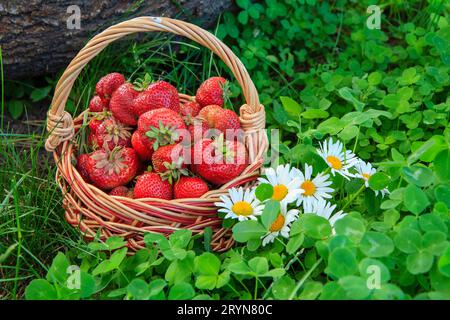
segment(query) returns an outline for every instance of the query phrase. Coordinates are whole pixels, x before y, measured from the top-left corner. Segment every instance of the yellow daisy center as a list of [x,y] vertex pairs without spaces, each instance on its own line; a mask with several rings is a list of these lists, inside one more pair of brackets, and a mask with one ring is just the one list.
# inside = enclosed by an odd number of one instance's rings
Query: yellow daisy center
[[288,193],[288,188],[284,185],[277,185],[273,187],[273,194],[272,198],[273,200],[280,201],[284,199]]
[[369,180],[371,176],[369,173],[362,173],[362,177],[366,180]]
[[271,225],[269,229],[271,233],[272,232],[276,232],[279,231],[283,228],[285,221],[285,217],[281,214],[279,214],[275,220]]
[[304,191],[303,195],[307,196],[311,196],[315,193],[316,189],[316,187],[313,182],[309,180],[305,180],[301,185],[300,188],[304,190]]
[[238,201],[233,205],[231,209],[236,215],[241,216],[248,216],[252,214],[253,214],[253,209],[251,205],[247,202],[243,201]]
[[331,166],[333,169],[338,170],[342,169],[343,166],[341,161],[336,157],[334,156],[327,156],[327,161]]

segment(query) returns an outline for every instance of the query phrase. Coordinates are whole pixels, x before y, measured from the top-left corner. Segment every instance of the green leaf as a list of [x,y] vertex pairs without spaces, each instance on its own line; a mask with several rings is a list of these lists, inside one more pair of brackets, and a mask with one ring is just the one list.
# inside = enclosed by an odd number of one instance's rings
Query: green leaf
[[390,279],[390,274],[389,270],[384,263],[377,259],[369,258],[365,258],[360,261],[358,266],[360,274],[363,278],[370,280],[373,276],[377,277],[381,283],[387,283]]
[[407,188],[406,186],[404,197],[404,204],[407,209],[411,212],[417,215],[419,214],[428,207],[430,203],[427,197],[423,191],[419,188],[416,186],[411,184]]
[[336,117],[330,117],[330,118],[324,121],[318,125],[317,130],[324,134],[327,134],[334,135],[341,131],[344,127],[345,123],[338,118]]
[[253,257],[248,263],[248,264],[250,268],[254,273],[258,275],[262,275],[268,272],[269,268],[267,259],[263,257]]
[[328,260],[328,265],[325,271],[328,274],[333,276],[337,278],[341,278],[348,275],[351,275],[357,272],[358,267],[357,266],[357,262],[356,258],[354,254],[351,250],[347,248],[341,247],[342,248],[337,248],[330,253]]
[[333,281],[326,283],[326,284],[323,288],[322,293],[320,297],[321,300],[348,300],[348,298],[346,295],[346,291],[341,287],[343,286],[339,285],[337,281]]
[[303,243],[304,239],[304,234],[298,234],[294,236],[291,235],[288,242],[286,246],[286,252],[289,254],[293,254],[297,252],[300,248]]
[[57,299],[57,294],[55,288],[47,280],[41,279],[32,280],[25,290],[25,298],[28,300],[53,300]]
[[301,227],[305,234],[310,237],[316,239],[322,239],[326,238],[331,235],[332,228],[328,220],[323,217],[313,214],[308,213],[301,215],[299,219]]
[[450,181],[450,149],[448,149],[442,151],[438,153],[433,163],[434,163],[434,169],[436,173],[437,176],[443,181]]
[[306,282],[303,286],[303,289],[300,294],[298,298],[300,300],[315,300],[322,292],[323,286],[321,282],[315,281],[308,281],[310,282]]
[[409,254],[418,252],[421,248],[421,244],[422,240],[421,235],[418,231],[410,228],[402,228],[397,234],[394,238],[394,242],[396,247],[401,251]]
[[361,240],[360,245],[360,249],[366,256],[371,257],[382,257],[387,256],[393,252],[394,248],[394,244],[392,240],[386,235],[379,232],[369,231],[365,233],[365,234]]
[[294,280],[287,275],[285,275],[274,282],[274,283],[271,290],[273,295],[275,299],[283,300],[287,300],[294,289],[296,284]]
[[165,281],[162,279],[154,279],[156,280],[152,280],[148,286],[149,294],[149,299],[153,298],[151,297],[156,297],[162,294],[163,294],[163,290],[167,285],[166,281]]
[[68,270],[70,264],[68,259],[67,258],[62,252],[58,252],[56,256],[53,260],[52,264],[47,273],[46,279],[50,282],[53,283],[58,283],[64,286],[69,275]]
[[290,116],[296,119],[301,115],[302,111],[303,108],[294,100],[292,98],[284,96],[280,96],[280,99],[285,110]]
[[390,181],[390,177],[384,173],[382,172],[378,172],[374,174],[369,178],[369,184],[370,188],[376,191],[386,188]]
[[329,114],[327,111],[319,109],[308,109],[301,113],[301,116],[306,119],[317,119],[326,118],[330,115]]
[[33,102],[41,101],[42,100],[46,98],[51,90],[52,87],[50,86],[46,86],[48,87],[38,88],[34,89],[31,93],[31,96],[30,96]]
[[262,202],[266,200],[271,198],[273,194],[273,186],[270,184],[266,183],[262,183],[256,188],[255,193],[257,199]]
[[445,233],[437,231],[432,231],[425,233],[422,240],[422,245],[424,249],[425,249],[432,254],[438,256],[442,254],[445,250],[449,244],[449,242],[445,240],[447,237]]
[[445,223],[444,223],[440,217],[434,214],[430,213],[431,214],[425,214],[419,217],[419,225],[421,229],[425,232],[437,231],[441,232],[446,233],[448,232],[448,228]]
[[203,289],[212,290],[216,287],[217,279],[218,278],[217,275],[199,275],[198,277],[197,275],[195,282],[195,286],[199,289]]
[[273,200],[269,200],[265,205],[263,212],[261,216],[261,221],[265,228],[269,229],[272,224],[278,216],[280,213],[280,203],[277,201]]
[[123,248],[121,249],[116,251],[111,255],[110,259],[102,261],[93,271],[92,273],[94,276],[97,275],[109,272],[117,269],[125,257],[128,250],[128,248]]
[[449,245],[443,255],[439,258],[438,263],[438,268],[440,273],[450,278],[450,247]]
[[187,229],[182,229],[176,231],[169,236],[169,240],[172,247],[175,248],[186,248],[189,243],[191,239],[192,233],[192,231]]
[[148,298],[149,294],[149,289],[148,285],[144,280],[137,278],[138,279],[134,279],[128,284],[127,289],[127,293],[132,296],[135,300],[144,300]]
[[238,242],[245,242],[251,239],[258,239],[266,233],[266,230],[258,221],[249,220],[238,222],[232,229],[234,239]]
[[95,278],[90,274],[82,270],[80,272],[80,294],[81,298],[87,298],[89,297],[96,292],[96,285]]
[[340,278],[338,282],[344,290],[346,294],[349,299],[355,299],[359,300],[368,298],[371,292],[366,283],[366,279],[356,276],[351,275],[344,277]]
[[426,187],[430,185],[433,181],[433,173],[429,168],[421,166],[415,165],[411,166],[413,167],[405,167],[402,169],[403,175],[406,181],[417,186],[422,187]]
[[419,274],[424,273],[430,270],[432,266],[433,262],[433,255],[425,251],[421,251],[421,252],[414,253],[408,256],[406,262],[407,270],[412,274]]
[[19,100],[12,100],[7,103],[8,110],[13,119],[17,120],[23,113],[25,109],[25,104],[23,101]]
[[437,201],[442,201],[448,207],[446,208],[450,208],[450,187],[447,185],[442,184],[435,187],[434,193]]
[[350,88],[346,87],[343,87],[338,90],[338,94],[344,99],[349,102],[353,104],[353,105],[357,111],[362,111],[365,105],[365,104],[360,101],[354,97]]
[[359,243],[365,233],[366,229],[362,221],[347,215],[341,219],[336,222],[334,227],[337,235],[345,235],[355,243]]
[[220,267],[220,261],[218,257],[212,253],[207,252],[195,258],[195,271],[200,274],[205,275],[215,276],[219,273]]
[[184,282],[180,282],[171,287],[169,292],[168,299],[171,300],[187,300],[192,299],[195,295],[195,291],[191,284]]

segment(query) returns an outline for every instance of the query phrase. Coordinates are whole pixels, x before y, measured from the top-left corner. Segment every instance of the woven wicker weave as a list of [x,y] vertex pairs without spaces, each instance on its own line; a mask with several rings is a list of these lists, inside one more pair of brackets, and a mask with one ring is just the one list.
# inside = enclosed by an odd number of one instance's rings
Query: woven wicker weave
[[[231,50],[212,34],[190,23],[163,17],[140,17],[114,25],[92,38],[71,62],[57,83],[51,107],[48,113],[47,128],[49,136],[46,142],[46,150],[53,152],[57,168],[56,179],[63,193],[63,205],[65,209],[67,222],[80,229],[88,240],[93,239],[98,233],[103,240],[110,236],[117,235],[125,237],[131,250],[138,250],[144,246],[143,239],[144,232],[158,232],[167,235],[178,229],[190,229],[195,234],[202,233],[205,227],[211,227],[213,231],[211,246],[215,251],[225,251],[234,244],[229,231],[221,227],[222,221],[217,216],[217,210],[213,203],[232,186],[250,186],[258,176],[268,144],[265,130],[265,115],[264,108],[259,102],[257,91],[244,66]],[[168,32],[188,38],[211,50],[229,67],[241,87],[246,103],[240,107],[240,121],[245,134],[245,143],[249,156],[250,164],[239,177],[215,190],[210,191],[200,198],[168,200],[154,199],[133,199],[111,196],[83,180],[71,161],[77,147],[73,137],[83,123],[84,112],[74,119],[64,109],[73,84],[85,65],[110,43],[131,33],[157,31]],[[192,100],[196,98],[180,94],[181,101]]]

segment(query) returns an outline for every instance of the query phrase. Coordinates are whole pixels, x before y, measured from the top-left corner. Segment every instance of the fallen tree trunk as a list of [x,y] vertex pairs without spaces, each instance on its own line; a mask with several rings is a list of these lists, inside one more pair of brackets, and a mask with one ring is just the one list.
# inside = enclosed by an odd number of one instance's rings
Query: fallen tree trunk
[[174,0],[152,1],[96,0],[91,1],[85,0],[32,0],[28,1],[18,0],[11,0],[4,4],[0,4],[0,45],[2,49],[5,78],[10,79],[15,79],[53,73],[65,67],[86,42],[89,38],[112,24],[138,16],[164,16],[183,19],[207,27],[211,26],[216,20],[220,13],[231,8],[233,4],[231,0]]

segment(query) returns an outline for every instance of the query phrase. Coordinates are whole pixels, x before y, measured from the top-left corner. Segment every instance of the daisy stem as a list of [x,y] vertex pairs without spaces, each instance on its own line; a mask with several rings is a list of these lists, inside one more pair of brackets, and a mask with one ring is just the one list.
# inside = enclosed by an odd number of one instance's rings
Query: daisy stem
[[322,258],[320,258],[311,268],[297,283],[295,287],[291,293],[288,299],[288,300],[292,300],[295,296],[297,292],[302,286],[312,273],[318,266],[322,261]]
[[365,190],[365,184],[363,184],[357,192],[353,194],[347,202],[341,209],[343,212],[351,203],[361,192]]

